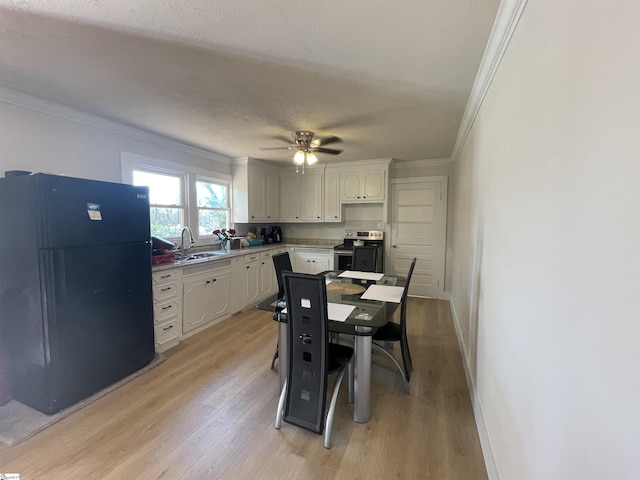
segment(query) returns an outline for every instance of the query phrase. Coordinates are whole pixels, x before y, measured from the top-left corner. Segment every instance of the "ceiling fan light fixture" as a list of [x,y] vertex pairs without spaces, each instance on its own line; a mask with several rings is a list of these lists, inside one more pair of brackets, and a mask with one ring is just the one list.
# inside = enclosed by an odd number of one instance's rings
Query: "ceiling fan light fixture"
[[310,152],[306,154],[306,160],[308,165],[312,165],[316,163],[317,161],[317,157],[312,153]]
[[303,150],[299,150],[295,153],[293,161],[295,165],[300,165],[304,164],[305,160],[305,153]]

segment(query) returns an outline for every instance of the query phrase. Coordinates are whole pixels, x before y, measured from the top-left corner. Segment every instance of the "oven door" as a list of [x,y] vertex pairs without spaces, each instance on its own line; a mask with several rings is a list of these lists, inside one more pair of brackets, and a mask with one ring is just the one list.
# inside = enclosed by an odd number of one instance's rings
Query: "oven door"
[[353,255],[352,250],[334,250],[334,270],[351,270],[352,266],[352,261]]

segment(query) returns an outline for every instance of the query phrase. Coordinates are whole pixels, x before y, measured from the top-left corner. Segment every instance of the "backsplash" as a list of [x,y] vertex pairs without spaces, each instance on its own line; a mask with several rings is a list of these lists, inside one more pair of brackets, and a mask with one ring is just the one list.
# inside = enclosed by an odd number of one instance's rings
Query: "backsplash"
[[343,222],[339,223],[328,222],[324,223],[294,223],[276,222],[272,224],[250,224],[236,223],[235,226],[239,236],[243,236],[251,228],[255,229],[259,232],[261,227],[268,227],[274,225],[279,225],[283,231],[283,237],[285,241],[289,238],[334,239],[342,239],[344,235],[344,230],[348,228],[352,229],[385,230],[386,225],[382,223],[383,213],[383,204],[348,204],[344,206],[343,217]]

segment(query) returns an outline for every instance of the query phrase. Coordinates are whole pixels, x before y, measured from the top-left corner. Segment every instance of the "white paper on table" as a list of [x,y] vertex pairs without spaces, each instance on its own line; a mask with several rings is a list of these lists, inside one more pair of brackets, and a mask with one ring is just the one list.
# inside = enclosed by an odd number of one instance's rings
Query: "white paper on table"
[[[355,308],[354,305],[341,304],[329,302],[327,303],[328,309],[328,319],[333,321],[344,322]],[[280,312],[284,314],[288,313],[286,308]]]
[[348,278],[368,280],[378,281],[384,277],[384,273],[367,272],[346,270],[337,276],[344,278]]
[[349,316],[356,307],[353,305],[342,304],[336,303],[328,302],[328,318],[333,321],[344,322]]
[[364,300],[374,300],[387,302],[400,303],[404,289],[405,287],[377,285],[370,285],[364,294],[360,298]]

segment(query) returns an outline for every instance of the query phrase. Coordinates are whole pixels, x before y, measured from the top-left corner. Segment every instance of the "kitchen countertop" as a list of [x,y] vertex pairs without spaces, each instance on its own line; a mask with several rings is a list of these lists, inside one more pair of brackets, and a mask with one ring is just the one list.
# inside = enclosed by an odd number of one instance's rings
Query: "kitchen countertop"
[[[152,271],[157,271],[194,265],[224,260],[253,253],[271,250],[279,248],[297,247],[318,248],[322,248],[326,249],[331,248],[342,243],[342,240],[314,239],[288,239],[281,243],[273,243],[260,246],[246,247],[228,250],[227,252],[208,257],[186,261],[178,261],[157,265],[152,265]],[[195,247],[188,252],[188,254],[217,250],[214,245],[206,247]]]

